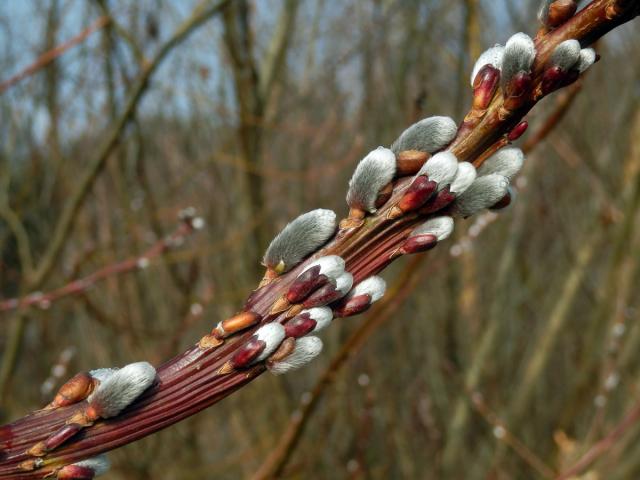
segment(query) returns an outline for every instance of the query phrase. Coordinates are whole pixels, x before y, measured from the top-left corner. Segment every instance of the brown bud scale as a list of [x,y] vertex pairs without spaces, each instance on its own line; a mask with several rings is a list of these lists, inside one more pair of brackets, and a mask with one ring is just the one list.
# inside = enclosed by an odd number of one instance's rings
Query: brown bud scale
[[429,153],[416,150],[406,150],[398,153],[396,160],[396,175],[399,177],[404,176],[415,175],[422,167],[430,157]]
[[50,407],[59,407],[71,405],[87,398],[93,390],[97,382],[88,372],[82,372],[77,374],[60,387]]

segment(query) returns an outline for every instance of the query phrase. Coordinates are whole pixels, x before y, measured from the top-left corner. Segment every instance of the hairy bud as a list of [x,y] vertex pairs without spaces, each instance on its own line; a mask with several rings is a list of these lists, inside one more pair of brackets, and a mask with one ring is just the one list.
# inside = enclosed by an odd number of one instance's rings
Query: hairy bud
[[299,338],[295,343],[295,347],[291,353],[283,358],[276,361],[271,361],[267,362],[267,367],[272,374],[280,375],[299,368],[307,364],[321,353],[323,347],[323,343],[321,339],[314,336]]
[[457,126],[454,120],[448,117],[440,116],[436,116],[426,118],[414,124],[404,131],[391,147],[391,150],[396,154],[405,150],[417,150],[432,153],[441,149],[450,143],[457,133]]
[[581,49],[580,43],[576,39],[571,39],[562,42],[555,48],[550,58],[550,63],[555,66],[557,66],[566,71],[572,69],[579,61]]
[[507,90],[507,85],[511,82],[515,75],[521,72],[529,73],[536,55],[535,45],[532,39],[527,35],[523,33],[517,33],[510,38],[507,42],[504,49],[504,54],[502,66],[502,86],[503,90]]
[[100,455],[79,462],[62,467],[58,472],[56,476],[57,480],[90,480],[107,472],[110,467],[110,463],[108,459],[105,455]]
[[330,239],[336,229],[336,215],[333,211],[324,209],[317,209],[299,216],[291,222],[273,239],[264,256],[263,262],[268,268],[272,269],[278,273],[282,273],[292,268],[298,264],[306,257],[314,252]]
[[410,237],[422,235],[431,235],[435,236],[437,241],[442,241],[450,236],[454,227],[454,219],[448,216],[443,216],[430,219],[421,225],[417,227],[410,233]]
[[107,419],[116,416],[144,392],[154,382],[156,375],[156,371],[154,367],[147,362],[138,362],[127,365],[116,371],[99,385],[95,390],[88,398],[89,405],[88,410],[88,417],[100,418]]
[[597,54],[593,48],[583,48],[580,52],[579,60],[576,67],[580,74],[587,70],[590,66],[594,64],[597,58]]
[[500,150],[485,161],[478,169],[478,175],[483,176],[493,174],[497,174],[507,178],[510,182],[521,169],[524,162],[524,154],[521,149],[513,147],[507,147]]
[[465,217],[471,216],[479,211],[490,207],[494,205],[506,195],[508,189],[509,183],[508,179],[502,175],[494,174],[478,177],[470,187],[459,197],[455,200],[454,204],[455,212],[459,215]]
[[450,186],[450,192],[456,195],[459,195],[465,191],[474,181],[477,175],[477,172],[474,166],[468,162],[462,162],[457,165],[457,172]]
[[502,69],[502,65],[504,52],[504,46],[497,44],[495,46],[488,49],[481,54],[474,65],[471,75],[470,82],[472,87],[474,87],[478,75],[483,68],[488,65],[499,71]]
[[333,302],[343,297],[351,289],[353,282],[353,276],[348,272],[344,272],[336,278],[335,282],[331,282],[313,292],[303,303],[303,308],[309,308],[323,306]]
[[454,154],[447,152],[440,152],[429,159],[418,173],[418,175],[424,175],[428,177],[428,179],[438,184],[438,190],[442,190],[446,186],[454,179],[458,168],[458,161]]
[[394,177],[396,170],[396,159],[394,153],[388,149],[383,147],[379,147],[367,155],[364,159],[360,161],[349,183],[349,187],[346,200],[350,208],[365,211],[372,213],[376,211],[375,203],[379,193]]
[[324,285],[330,280],[335,280],[338,276],[344,272],[345,262],[341,257],[334,255],[322,257],[309,264],[298,276],[289,288],[286,296],[289,303],[297,303],[305,299],[311,292]]

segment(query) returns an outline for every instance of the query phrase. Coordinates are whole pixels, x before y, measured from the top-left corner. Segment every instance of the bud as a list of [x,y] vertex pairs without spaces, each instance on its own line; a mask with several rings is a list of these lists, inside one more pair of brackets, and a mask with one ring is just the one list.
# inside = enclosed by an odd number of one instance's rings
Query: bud
[[529,73],[536,55],[535,45],[532,39],[527,35],[523,33],[517,33],[510,38],[505,45],[502,67],[502,75],[501,82],[503,91],[507,91],[515,76],[522,72]]
[[58,447],[74,436],[86,426],[79,423],[70,422],[62,426],[43,441],[37,443],[28,450],[28,454],[36,457],[40,457],[44,456]]
[[573,0],[545,0],[542,5],[538,15],[538,17],[542,24],[549,28],[556,28],[568,21],[575,13],[577,9],[577,3]]
[[451,142],[457,133],[457,126],[454,120],[448,117],[438,116],[426,118],[414,124],[404,131],[391,147],[391,150],[396,154],[405,150],[415,150],[433,153],[443,148]]
[[418,235],[410,236],[403,244],[400,248],[398,252],[401,254],[413,254],[422,252],[427,251],[435,247],[438,243],[436,235],[426,234],[424,235]]
[[558,66],[552,66],[544,71],[541,81],[540,90],[544,96],[556,90],[561,87],[567,83],[568,72],[563,70]]
[[323,329],[330,324],[333,318],[333,311],[328,307],[316,307],[310,309],[304,310],[285,325],[285,332],[287,337],[299,338],[311,332],[317,332]]
[[453,202],[457,196],[457,195],[450,191],[450,187],[447,187],[442,190],[423,207],[420,211],[421,214],[429,214],[437,212],[443,209]]
[[314,292],[304,301],[303,306],[305,308],[317,307],[326,305],[335,301],[343,297],[351,289],[353,282],[353,276],[348,272],[343,272],[335,281],[327,284]]
[[295,348],[296,342],[296,338],[289,337],[284,339],[277,349],[269,356],[267,360],[267,365],[271,362],[276,362],[285,358],[291,354]]
[[511,186],[509,186],[505,195],[495,204],[488,208],[492,210],[500,210],[509,207],[512,202],[515,195],[515,190],[513,190]]
[[91,419],[101,418],[106,419],[116,416],[144,392],[154,381],[156,377],[156,369],[147,362],[138,362],[127,365],[116,371],[99,385],[88,398],[89,405],[87,409],[87,417]]
[[350,208],[365,211],[372,213],[376,212],[375,202],[380,192],[388,183],[392,181],[396,171],[396,159],[394,153],[388,149],[383,147],[379,147],[367,155],[364,159],[360,161],[349,183],[349,187],[346,200]]
[[496,153],[487,159],[478,169],[478,176],[484,176],[492,174],[497,174],[507,178],[510,182],[521,169],[524,162],[524,155],[521,149],[513,147],[507,147],[501,149]]
[[474,65],[470,80],[471,86],[474,87],[479,73],[483,67],[488,65],[499,71],[502,69],[502,65],[504,52],[504,46],[496,44],[495,46],[490,48],[482,53]]
[[454,221],[452,217],[446,216],[441,216],[430,219],[421,225],[417,227],[410,233],[410,237],[422,235],[432,235],[436,237],[437,241],[441,241],[444,240],[450,236],[454,227]]
[[386,282],[380,276],[372,276],[358,283],[353,289],[340,303],[335,309],[334,313],[336,317],[345,317],[355,315],[363,312],[368,309],[371,305],[382,297],[386,290]]
[[490,207],[495,204],[506,195],[509,184],[508,179],[502,175],[494,174],[478,177],[472,185],[459,197],[455,200],[454,205],[455,212],[459,215],[465,217],[471,216],[479,211]]
[[399,177],[413,175],[415,175],[430,157],[429,153],[416,150],[405,150],[398,153],[396,159],[397,164],[396,167],[396,172]]
[[340,257],[335,255],[328,255],[320,258],[309,264],[298,276],[289,288],[286,297],[289,303],[297,303],[303,300],[312,292],[325,284],[330,280],[335,280],[340,274],[344,272],[345,264],[344,260]]
[[508,134],[507,137],[508,141],[512,142],[518,139],[524,134],[528,127],[528,122],[526,121],[522,121],[516,125]]
[[262,318],[262,316],[252,311],[244,311],[234,316],[219,322],[215,328],[213,333],[220,338],[225,338],[232,334],[250,327],[260,322]]
[[438,184],[437,191],[441,190],[452,181],[456,174],[458,166],[457,158],[450,152],[439,152],[428,160],[418,173],[418,175],[425,175],[432,181]]
[[580,51],[580,55],[579,60],[577,64],[577,70],[581,73],[587,70],[590,66],[594,64],[597,59],[597,54],[593,48],[585,48]]
[[433,181],[429,180],[429,178],[421,175],[415,178],[398,203],[397,206],[403,213],[415,210],[421,207],[430,198],[437,188],[437,183]]
[[486,65],[480,69],[473,82],[473,101],[472,105],[474,109],[484,110],[488,107],[496,92],[500,79],[500,71],[491,65]]
[[299,216],[291,222],[273,239],[264,256],[263,263],[269,268],[280,274],[287,271],[297,265],[306,257],[314,252],[329,240],[336,230],[336,215],[332,210],[317,209]]
[[71,405],[85,399],[93,390],[97,382],[94,379],[88,372],[83,372],[77,374],[61,386],[48,408],[56,408]]
[[551,65],[560,67],[562,70],[567,71],[573,68],[579,61],[581,49],[580,43],[576,39],[572,39],[561,42],[559,45],[558,44],[551,55],[550,60]]
[[305,365],[319,355],[323,347],[322,339],[313,336],[296,339],[294,351],[284,358],[267,362],[267,367],[272,374],[280,375],[299,368]]
[[[229,362],[231,367],[234,369],[240,369],[246,367],[255,362],[258,356],[265,350],[266,344],[264,341],[260,340],[254,335],[243,345],[238,349]],[[227,373],[224,365],[222,369]]]
[[63,467],[58,471],[56,476],[57,480],[90,480],[97,476],[102,475],[108,471],[110,467],[110,463],[108,459],[105,455],[100,455]]
[[456,196],[459,195],[467,189],[474,181],[477,175],[475,167],[470,162],[462,162],[458,164],[456,174],[450,186],[449,191]]
[[504,108],[508,111],[516,110],[522,106],[523,106],[527,99],[527,95],[531,89],[532,81],[531,74],[521,71],[513,76],[510,81],[506,85],[504,93]]

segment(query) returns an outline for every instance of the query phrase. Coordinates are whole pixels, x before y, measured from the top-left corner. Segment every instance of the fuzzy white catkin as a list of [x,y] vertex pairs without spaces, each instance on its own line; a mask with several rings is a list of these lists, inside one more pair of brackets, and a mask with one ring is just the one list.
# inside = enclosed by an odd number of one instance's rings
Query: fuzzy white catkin
[[386,290],[386,281],[382,277],[376,276],[372,276],[363,280],[355,286],[348,296],[349,299],[361,295],[369,295],[372,304],[382,298]]
[[299,368],[307,364],[320,354],[323,347],[323,343],[321,339],[315,336],[309,336],[296,339],[295,349],[291,354],[280,361],[268,364],[268,368],[274,375],[280,375]]
[[592,48],[583,48],[580,52],[579,60],[577,64],[577,68],[580,73],[582,73],[587,70],[590,66],[594,64],[597,56],[595,50]]
[[361,160],[357,166],[353,175],[349,182],[349,186],[346,199],[347,203],[351,208],[355,208],[372,213],[376,212],[375,202],[381,189],[390,182],[392,181],[396,171],[396,159],[394,153],[389,149],[382,147],[378,147]]
[[447,152],[439,152],[429,159],[422,167],[418,173],[418,175],[426,175],[431,180],[438,184],[438,190],[440,190],[450,183],[454,178],[457,172],[458,166],[458,161],[454,154]]
[[258,339],[265,342],[265,348],[254,361],[254,363],[266,359],[269,355],[275,351],[285,338],[285,329],[279,322],[273,322],[264,325],[257,330],[255,334]]
[[561,42],[554,50],[550,59],[551,64],[559,67],[566,71],[571,69],[579,62],[581,49],[580,43],[575,38]]
[[502,67],[501,84],[503,89],[516,74],[522,71],[529,72],[535,58],[536,54],[535,46],[533,40],[527,35],[523,33],[518,33],[509,38],[505,46]]
[[478,177],[472,185],[459,197],[454,202],[454,206],[455,210],[460,216],[467,217],[472,215],[483,209],[493,206],[507,194],[509,183],[508,179],[502,175],[494,174]]
[[460,162],[457,167],[457,172],[450,186],[450,192],[454,194],[459,195],[465,191],[474,181],[477,175],[477,172],[474,166],[468,162]]
[[347,293],[352,287],[353,283],[353,277],[351,273],[347,272],[343,272],[336,280],[336,284],[335,287],[336,291],[340,292],[344,297]]
[[114,368],[102,368],[98,369],[92,370],[89,373],[91,376],[101,382],[102,382],[108,378],[115,373],[118,369]]
[[396,154],[402,151],[409,150],[417,150],[432,153],[441,149],[450,143],[456,135],[457,130],[457,126],[454,120],[448,117],[442,116],[434,116],[423,119],[407,128],[393,144],[390,149]]
[[333,279],[337,278],[345,269],[345,262],[340,256],[334,255],[327,255],[329,256],[324,256],[312,262],[302,270],[301,274],[312,268],[318,266],[320,267],[319,274],[324,275],[328,278]]
[[324,209],[316,209],[301,215],[288,224],[272,241],[266,251],[263,261],[265,265],[280,272],[286,271],[298,264],[306,257],[323,245],[334,233],[336,229],[336,215],[333,211]]
[[450,236],[454,227],[454,219],[448,216],[443,216],[439,217],[436,217],[429,220],[417,227],[411,232],[410,237],[421,235],[427,235],[427,234],[436,236],[438,241],[442,241]]
[[490,65],[501,71],[502,67],[504,51],[504,46],[497,44],[483,52],[475,63],[472,71],[470,81],[472,87],[476,76],[480,70],[486,65]]
[[492,174],[498,174],[506,177],[510,182],[521,169],[524,162],[524,154],[521,149],[513,147],[507,147],[501,149],[496,153],[490,157],[478,168],[478,176],[484,176]]
[[136,362],[119,369],[105,379],[88,398],[89,403],[99,406],[101,417],[107,419],[118,415],[122,410],[128,406],[152,384],[156,376],[156,371],[154,367],[147,362]]
[[315,307],[308,309],[302,310],[299,315],[308,314],[310,318],[316,321],[316,324],[312,332],[317,332],[327,327],[331,322],[333,318],[333,312],[330,307],[323,306],[321,307]]
[[100,455],[75,463],[72,465],[85,468],[89,468],[93,470],[94,476],[102,475],[108,471],[111,465],[109,460],[106,455]]

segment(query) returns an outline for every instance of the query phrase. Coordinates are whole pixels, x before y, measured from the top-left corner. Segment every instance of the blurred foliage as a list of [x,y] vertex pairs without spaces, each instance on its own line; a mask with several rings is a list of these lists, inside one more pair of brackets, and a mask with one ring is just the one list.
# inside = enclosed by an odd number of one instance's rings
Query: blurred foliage
[[[389,144],[412,120],[434,114],[463,118],[469,95],[470,56],[519,30],[535,33],[535,1],[452,0],[270,1],[233,3],[226,13],[203,24],[168,56],[151,78],[133,116],[86,196],[52,271],[36,288],[44,292],[142,251],[175,228],[178,210],[193,205],[206,221],[206,228],[143,270],[109,279],[84,293],[20,313],[0,312],[2,421],[11,420],[47,403],[51,386],[78,371],[145,359],[158,364],[197,340],[219,320],[236,311],[260,277],[259,260],[267,241],[293,216],[320,206],[345,214],[344,195],[353,166],[371,147]],[[523,451],[508,447],[501,425],[554,471],[567,467],[613,427],[637,400],[640,351],[638,193],[640,189],[640,43],[636,23],[610,34],[597,47],[603,59],[593,68],[565,119],[528,158],[516,204],[475,239],[471,220],[458,224],[457,239],[472,235],[452,257],[446,244],[435,250],[421,268],[430,269],[408,300],[347,365],[316,412],[289,463],[284,478],[539,478]],[[46,0],[38,3],[9,0],[0,5],[0,79],[19,72],[44,52],[76,35],[103,14],[115,20],[0,96],[0,204],[0,294],[4,299],[33,292],[19,248],[27,249],[38,266],[65,205],[101,141],[115,122],[145,64],[195,7],[195,2]],[[325,354],[308,368],[282,379],[266,375],[220,404],[154,436],[110,454],[115,466],[105,479],[237,478],[250,476],[270,452],[300,400],[348,335],[365,317],[338,323],[325,334]],[[639,425],[633,425],[584,478],[628,479],[640,476]],[[530,115],[530,131],[539,127],[555,104],[553,95]],[[50,381],[51,369],[70,346],[74,354]],[[407,260],[401,260],[384,274],[393,285]],[[475,395],[496,417],[470,407]],[[14,363],[7,353],[12,338],[20,340]]]

